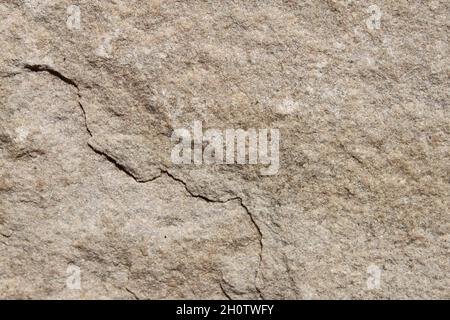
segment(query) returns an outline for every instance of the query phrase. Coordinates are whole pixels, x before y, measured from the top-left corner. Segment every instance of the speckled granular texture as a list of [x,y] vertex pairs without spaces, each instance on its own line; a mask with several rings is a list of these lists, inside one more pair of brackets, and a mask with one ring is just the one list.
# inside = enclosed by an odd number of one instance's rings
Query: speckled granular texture
[[[104,299],[227,299],[450,298],[450,229],[449,218],[450,178],[449,34],[450,6],[448,1],[339,1],[98,1],[0,0],[0,298]],[[194,121],[202,121],[204,129],[280,129],[280,168],[277,175],[261,176],[261,165],[176,165],[171,162],[172,132],[178,128],[191,128]]]

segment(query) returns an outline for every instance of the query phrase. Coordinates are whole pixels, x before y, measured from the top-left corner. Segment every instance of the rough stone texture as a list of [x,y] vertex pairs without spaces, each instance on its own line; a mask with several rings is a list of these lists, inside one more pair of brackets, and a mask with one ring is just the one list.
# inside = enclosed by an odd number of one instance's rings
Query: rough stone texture
[[[98,1],[0,0],[0,298],[111,298],[140,299],[197,298],[302,299],[319,298],[450,298],[449,259],[450,135],[448,26],[450,9],[448,1],[254,1]],[[173,165],[170,159],[173,129],[190,127],[194,120],[203,121],[204,128],[280,128],[280,169],[277,175],[261,176],[260,165]],[[377,5],[383,13],[379,30],[367,27],[371,4]],[[71,265],[81,270],[81,290],[68,287]],[[79,30],[66,21],[73,15],[70,5],[79,6],[81,21]],[[380,286],[372,289],[366,284],[374,266],[381,274]]]

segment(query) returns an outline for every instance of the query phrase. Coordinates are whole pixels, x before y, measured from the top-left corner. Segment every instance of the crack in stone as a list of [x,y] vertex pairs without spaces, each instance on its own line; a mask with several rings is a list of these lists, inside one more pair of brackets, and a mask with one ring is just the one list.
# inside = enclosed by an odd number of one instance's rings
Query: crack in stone
[[[260,298],[265,299],[257,284],[262,262],[263,242],[263,235],[261,230],[254,218],[252,213],[244,203],[242,197],[235,196],[225,200],[219,200],[208,198],[207,196],[195,193],[190,190],[186,182],[181,179],[176,177],[167,170],[159,168],[160,174],[149,179],[143,180],[137,177],[136,174],[131,171],[123,165],[116,159],[105,151],[100,150],[91,143],[87,142],[88,146],[96,153],[103,156],[108,161],[115,165],[115,167],[129,176],[137,183],[146,183],[151,182],[159,178],[164,174],[173,180],[183,185],[187,193],[192,197],[200,199],[209,203],[226,203],[232,201],[238,201],[240,205],[244,209],[257,232],[259,237],[259,244],[260,248],[258,266],[255,272],[255,288]],[[56,77],[65,83],[74,87],[77,89],[78,103],[83,114],[86,129],[90,137],[94,137],[88,126],[86,112],[80,100],[82,98],[78,84],[72,79],[67,77],[60,72],[45,64],[24,64],[23,68],[32,72],[46,72]],[[134,293],[127,288],[124,288],[137,299],[140,300]],[[223,292],[224,290],[220,282],[220,286]],[[228,297],[225,291],[224,294]]]
[[[79,100],[78,103],[79,105],[84,117],[85,126],[88,133],[91,137],[93,137],[92,133],[89,128],[87,122],[87,115],[85,110],[83,106]],[[78,91],[78,95],[80,101],[81,99],[81,95]]]
[[[86,112],[83,106],[80,101],[82,97],[81,94],[80,89],[76,81],[64,75],[60,72],[47,65],[43,64],[24,64],[23,67],[25,69],[32,72],[46,72],[55,77],[59,79],[65,83],[74,87],[77,89],[78,103],[82,111],[84,117],[85,125],[88,133],[91,137],[93,136],[87,124],[87,117]],[[17,72],[13,75],[18,74]]]
[[99,149],[93,144],[89,142],[88,141],[88,145],[92,151],[102,156],[111,163],[118,169],[123,172],[127,175],[131,177],[135,182],[140,183],[144,183],[152,181],[160,177],[160,175],[151,180],[142,181],[137,178],[133,172],[132,172],[127,168],[123,165],[113,156]]
[[12,234],[8,234],[0,233],[1,236],[8,239],[9,238],[10,238]]
[[33,72],[46,72],[58,78],[64,82],[75,87],[78,91],[78,86],[75,81],[63,75],[63,74],[47,65],[43,64],[26,64],[22,66],[24,67],[24,68]]
[[127,287],[125,287],[125,290],[133,296],[135,300],[140,300],[140,298],[138,297],[136,293],[135,293]]
[[240,205],[246,212],[251,222],[254,226],[258,234],[259,238],[259,244],[260,248],[258,266],[255,273],[255,288],[260,298],[264,299],[263,295],[258,286],[257,285],[257,281],[261,267],[262,262],[263,242],[263,235],[261,230],[259,226],[256,222],[253,215],[249,209],[244,203],[242,198],[238,196],[233,197],[225,200],[219,200],[211,199],[203,195],[193,193],[188,187],[185,181],[176,177],[166,170],[161,170],[161,173],[165,173],[169,177],[174,180],[182,184],[190,196],[201,199],[209,203],[226,203],[232,201],[238,201]]
[[229,300],[234,300],[231,297],[226,291],[223,286],[223,285],[222,281],[219,281],[219,285],[221,290],[225,297]]

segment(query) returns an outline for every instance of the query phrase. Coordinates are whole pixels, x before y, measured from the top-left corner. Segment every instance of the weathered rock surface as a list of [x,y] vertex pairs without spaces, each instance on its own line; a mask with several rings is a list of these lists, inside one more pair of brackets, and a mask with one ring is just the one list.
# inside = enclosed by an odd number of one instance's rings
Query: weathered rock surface
[[[448,25],[450,13],[448,1],[374,1],[375,9],[364,1],[188,1],[96,1],[0,0],[0,289],[0,298],[124,298],[137,299],[200,298],[298,299],[309,298],[450,298],[449,262],[450,134]],[[277,175],[261,176],[261,165],[176,165],[171,162],[172,134],[176,128],[191,128],[194,121],[202,121],[204,129],[280,129],[280,168]]]

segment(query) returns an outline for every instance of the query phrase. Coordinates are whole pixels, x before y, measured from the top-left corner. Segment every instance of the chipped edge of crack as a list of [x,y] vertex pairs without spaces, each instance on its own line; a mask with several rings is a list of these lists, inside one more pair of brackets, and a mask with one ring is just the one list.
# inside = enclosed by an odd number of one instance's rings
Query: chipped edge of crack
[[[257,293],[261,299],[264,299],[264,295],[258,285],[258,281],[262,264],[263,244],[263,234],[253,215],[240,196],[236,196],[223,200],[216,200],[200,194],[193,193],[189,188],[186,182],[181,179],[176,177],[171,173],[168,170],[159,168],[160,174],[149,179],[140,179],[132,172],[111,155],[95,146],[93,142],[87,142],[88,146],[96,153],[103,156],[107,160],[113,164],[121,171],[132,178],[136,183],[145,183],[154,181],[159,178],[161,178],[163,174],[175,181],[182,184],[187,193],[192,197],[201,199],[209,203],[226,203],[232,201],[237,201],[247,214],[250,220],[257,232],[259,237],[259,247],[260,247],[258,264],[255,273],[254,285]],[[27,63],[22,65],[22,68],[31,72],[45,72],[59,79],[65,83],[72,86],[77,89],[78,104],[83,114],[86,129],[90,137],[94,138],[92,133],[88,126],[87,115],[86,111],[81,102],[82,97],[80,88],[76,81],[65,76],[65,75],[46,64],[29,64]],[[227,299],[231,299],[227,293],[225,293],[221,281],[219,284]],[[139,299],[136,294],[131,291],[127,288],[124,288],[137,299]]]

